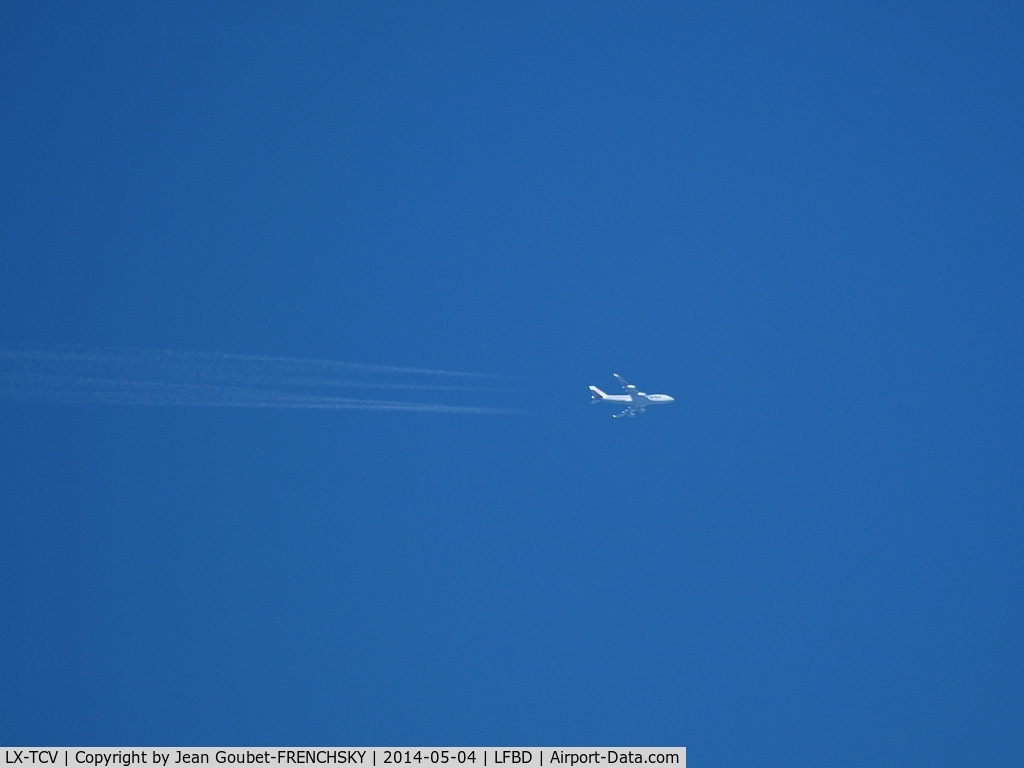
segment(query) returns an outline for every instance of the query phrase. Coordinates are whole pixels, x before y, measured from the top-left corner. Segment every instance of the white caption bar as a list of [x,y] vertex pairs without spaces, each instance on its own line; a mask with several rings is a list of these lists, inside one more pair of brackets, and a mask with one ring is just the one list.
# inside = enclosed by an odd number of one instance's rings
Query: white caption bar
[[221,748],[197,747],[118,747],[42,748],[34,747],[0,748],[4,751],[4,766],[31,766],[89,768],[128,768],[135,766],[163,768],[199,765],[246,766],[350,765],[369,766],[410,766],[416,768],[431,766],[450,766],[454,768],[493,768],[501,765],[510,768],[571,768],[578,766],[658,765],[686,768],[686,747],[508,747],[400,747],[330,747],[308,748],[286,747],[243,747]]

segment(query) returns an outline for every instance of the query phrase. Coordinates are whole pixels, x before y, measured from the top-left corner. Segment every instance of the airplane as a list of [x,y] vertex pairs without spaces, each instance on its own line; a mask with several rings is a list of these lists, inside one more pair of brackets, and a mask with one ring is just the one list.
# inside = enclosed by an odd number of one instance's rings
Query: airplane
[[626,409],[619,413],[613,415],[613,418],[620,418],[625,416],[634,417],[638,411],[642,413],[648,405],[665,404],[675,401],[673,397],[663,394],[646,394],[637,390],[636,386],[628,383],[616,373],[612,374],[622,386],[627,395],[608,395],[594,385],[589,387],[592,393],[591,403],[606,402],[627,404]]

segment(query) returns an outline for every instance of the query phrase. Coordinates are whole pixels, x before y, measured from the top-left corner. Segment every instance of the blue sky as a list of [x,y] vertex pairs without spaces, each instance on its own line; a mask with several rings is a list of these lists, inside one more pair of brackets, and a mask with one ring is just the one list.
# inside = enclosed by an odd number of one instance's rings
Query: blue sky
[[[289,4],[5,4],[0,12],[0,347],[85,345],[311,358],[520,376],[500,402],[530,410],[524,415],[281,410],[0,402],[0,741],[10,744],[684,744],[694,765],[1014,764],[1024,744],[1022,573],[1022,117],[1024,15],[1018,4]],[[677,402],[630,421],[588,404],[588,383],[612,390],[612,370]]]

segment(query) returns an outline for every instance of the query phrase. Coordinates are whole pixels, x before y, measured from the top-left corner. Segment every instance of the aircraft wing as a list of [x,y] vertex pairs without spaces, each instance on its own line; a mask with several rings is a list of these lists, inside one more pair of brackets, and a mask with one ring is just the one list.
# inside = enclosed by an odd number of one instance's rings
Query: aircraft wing
[[613,418],[632,417],[638,412],[642,413],[645,405],[643,402],[639,404],[631,404],[621,412],[613,415]]
[[631,395],[636,393],[636,386],[630,384],[624,380],[621,376],[616,373],[612,374],[619,382],[624,390]]

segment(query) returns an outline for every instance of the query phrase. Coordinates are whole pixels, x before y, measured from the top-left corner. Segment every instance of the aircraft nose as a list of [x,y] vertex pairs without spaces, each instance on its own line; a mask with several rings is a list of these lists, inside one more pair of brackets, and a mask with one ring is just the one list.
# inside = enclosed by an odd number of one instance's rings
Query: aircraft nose
[[674,400],[674,398],[670,396],[666,396],[666,402],[673,402]]

